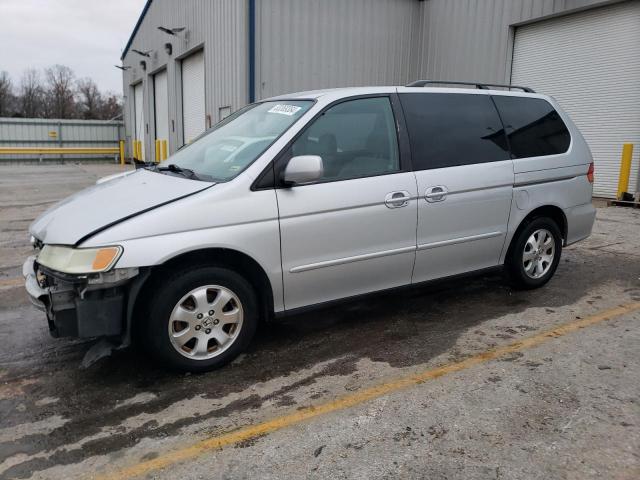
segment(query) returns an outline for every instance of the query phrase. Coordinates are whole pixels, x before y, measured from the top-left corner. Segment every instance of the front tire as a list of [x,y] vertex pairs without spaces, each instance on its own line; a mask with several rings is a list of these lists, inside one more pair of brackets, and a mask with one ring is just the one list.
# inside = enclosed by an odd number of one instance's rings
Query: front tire
[[559,227],[551,218],[541,217],[529,221],[515,236],[510,247],[505,264],[509,279],[513,286],[520,289],[532,289],[541,287],[549,281],[555,272],[559,263],[562,250],[562,237]]
[[250,283],[233,270],[215,266],[203,266],[183,270],[157,280],[147,301],[138,338],[149,354],[169,368],[183,371],[202,372],[221,367],[234,359],[248,346],[256,331],[259,313],[257,296]]

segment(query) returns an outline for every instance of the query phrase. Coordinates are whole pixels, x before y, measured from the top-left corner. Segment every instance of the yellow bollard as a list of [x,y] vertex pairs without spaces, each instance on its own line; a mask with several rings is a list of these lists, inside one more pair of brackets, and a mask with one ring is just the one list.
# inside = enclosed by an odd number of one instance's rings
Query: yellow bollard
[[630,175],[631,166],[633,149],[633,144],[629,143],[623,144],[623,145],[621,162],[617,195],[618,200],[622,200],[623,194],[628,191],[628,186]]
[[154,147],[155,153],[155,162],[158,163],[160,162],[160,140],[156,139],[155,142],[155,149]]
[[166,160],[167,158],[167,150],[168,152],[167,144],[167,140],[162,140],[162,160]]
[[120,164],[122,167],[125,163],[125,143],[122,139],[119,143],[119,148]]

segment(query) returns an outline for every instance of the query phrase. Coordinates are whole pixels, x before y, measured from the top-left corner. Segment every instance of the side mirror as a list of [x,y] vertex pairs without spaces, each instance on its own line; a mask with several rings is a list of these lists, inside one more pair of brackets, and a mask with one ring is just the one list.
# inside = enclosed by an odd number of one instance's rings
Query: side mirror
[[323,162],[321,157],[316,155],[299,155],[291,158],[288,163],[284,171],[283,180],[286,185],[298,185],[313,182],[321,179],[324,174]]

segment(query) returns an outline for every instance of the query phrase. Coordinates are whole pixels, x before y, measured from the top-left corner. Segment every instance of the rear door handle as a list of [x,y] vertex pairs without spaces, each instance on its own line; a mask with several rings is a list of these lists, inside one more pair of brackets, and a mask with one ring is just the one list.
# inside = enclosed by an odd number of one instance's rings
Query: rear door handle
[[444,186],[433,186],[426,189],[424,197],[427,202],[431,203],[444,201],[446,199],[448,192],[447,188]]
[[389,208],[399,208],[404,207],[408,205],[411,198],[410,192],[406,191],[398,191],[389,193],[385,197],[385,205]]

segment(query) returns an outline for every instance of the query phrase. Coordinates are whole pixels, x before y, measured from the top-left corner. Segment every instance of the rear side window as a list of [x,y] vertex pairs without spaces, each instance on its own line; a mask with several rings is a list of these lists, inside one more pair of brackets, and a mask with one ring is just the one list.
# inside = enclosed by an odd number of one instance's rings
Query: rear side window
[[505,160],[510,159],[505,136],[501,122],[490,96],[474,94],[414,93],[400,94],[400,97],[408,127],[412,153],[412,162],[414,170],[422,170]]
[[568,150],[571,138],[565,124],[550,103],[542,99],[512,96],[493,96],[494,100],[504,123],[511,149],[514,158],[520,158],[560,154]]

